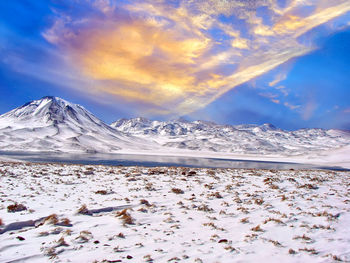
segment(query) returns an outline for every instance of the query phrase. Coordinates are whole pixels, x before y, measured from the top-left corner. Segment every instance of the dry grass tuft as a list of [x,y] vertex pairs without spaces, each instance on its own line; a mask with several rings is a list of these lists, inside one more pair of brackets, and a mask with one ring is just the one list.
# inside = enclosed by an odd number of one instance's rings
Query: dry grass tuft
[[247,217],[243,218],[239,221],[242,223],[249,223],[249,218]]
[[152,183],[148,182],[147,184],[146,182],[145,189],[148,191],[155,191],[156,190]]
[[176,194],[184,194],[184,191],[178,188],[172,188],[171,191]]
[[50,247],[44,250],[44,255],[48,256],[50,259],[53,259],[57,257],[57,255],[55,247]]
[[258,232],[264,232],[263,228],[262,230],[260,226],[261,225],[258,225],[250,229],[253,231]]
[[152,255],[147,254],[149,255],[146,255],[143,257],[144,261],[149,262],[153,262],[153,260],[151,256]]
[[187,176],[193,176],[197,174],[197,172],[192,170],[193,171],[189,171],[187,174]]
[[332,258],[335,262],[336,261],[343,262],[343,260],[339,257],[335,255],[333,255]]
[[267,223],[272,221],[279,224],[283,224],[284,226],[285,223],[279,219],[269,217],[268,219],[264,220],[263,224],[267,224]]
[[197,210],[200,211],[209,212],[213,212],[214,210],[207,205],[205,204],[200,204],[202,205],[198,206]]
[[260,205],[261,205],[265,202],[264,201],[261,197],[260,199],[256,199],[254,200],[255,204]]
[[116,216],[121,218],[123,221],[123,225],[129,224],[127,225],[132,225],[134,224],[134,220],[131,216],[127,211],[127,209],[125,209],[123,210],[119,212],[118,212]]
[[78,209],[77,213],[80,214],[84,214],[85,215],[90,214],[90,213],[86,205],[84,204]]
[[122,211],[118,212],[117,212],[116,216],[119,217],[124,215],[127,214],[127,209],[123,209]]
[[61,237],[57,242],[57,243],[56,247],[60,247],[63,246],[67,247],[70,245],[65,241],[64,237]]
[[52,214],[50,215],[44,219],[43,223],[56,225],[58,224],[58,216],[56,214]]
[[84,231],[81,231],[79,236],[76,239],[77,242],[80,243],[86,243],[93,238],[93,236],[91,232],[86,230],[82,230]]
[[312,241],[312,239],[304,234],[301,236],[296,236],[292,239],[298,240],[296,239],[301,239],[305,241],[310,241],[308,242]]
[[288,253],[291,254],[296,254],[297,252],[295,250],[291,249],[289,249]]
[[17,212],[27,210],[27,207],[22,204],[14,203],[16,204],[10,205],[8,206],[7,209],[8,212]]
[[317,190],[318,188],[318,186],[310,184],[306,184],[298,186],[298,188],[304,188],[312,190]]
[[211,195],[215,197],[215,198],[222,199],[223,198],[221,194],[219,192],[215,192],[215,193]]
[[109,193],[105,190],[99,190],[94,193],[96,194],[106,195]]
[[282,244],[276,240],[269,239],[268,242],[272,243],[274,246],[278,247],[282,247]]
[[125,238],[125,235],[124,234],[120,232],[117,236],[119,238]]
[[140,203],[149,207],[152,205],[145,199],[142,199],[141,198]]
[[64,226],[72,226],[71,221],[67,218],[63,218],[59,223],[59,225]]
[[308,252],[314,255],[318,254],[320,252],[318,252],[313,248],[308,249],[310,248],[302,248],[300,249],[299,250],[299,251],[303,251]]

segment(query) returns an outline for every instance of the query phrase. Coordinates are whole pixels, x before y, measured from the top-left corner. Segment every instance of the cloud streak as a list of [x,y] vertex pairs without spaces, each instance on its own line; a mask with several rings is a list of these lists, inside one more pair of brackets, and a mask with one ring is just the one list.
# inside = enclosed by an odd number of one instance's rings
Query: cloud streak
[[[59,48],[70,58],[70,63],[93,83],[89,86],[97,93],[108,94],[127,101],[146,103],[150,106],[151,112],[162,114],[185,115],[206,106],[230,90],[269,71],[295,57],[304,55],[315,48],[308,40],[303,42],[298,38],[316,27],[344,14],[350,10],[350,1],[333,1],[331,6],[328,1],[307,1],[295,0],[283,8],[279,6],[277,1],[225,1],[221,0],[199,1],[180,1],[175,3],[171,1],[133,1],[126,3],[105,0],[85,1],[79,0],[92,10],[87,13],[76,15],[57,10],[54,24],[42,33],[45,39]],[[273,87],[286,76],[281,75],[269,84]],[[264,7],[265,13],[258,13],[258,9]],[[232,23],[234,19],[241,22]]]

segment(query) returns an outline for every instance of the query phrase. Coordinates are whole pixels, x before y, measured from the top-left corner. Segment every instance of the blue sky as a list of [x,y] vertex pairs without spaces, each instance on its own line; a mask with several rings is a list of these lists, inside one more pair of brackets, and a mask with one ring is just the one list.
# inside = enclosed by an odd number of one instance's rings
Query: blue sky
[[70,101],[81,104],[106,122],[111,122],[119,118],[141,116],[165,120],[184,116],[189,119],[201,119],[230,124],[253,123],[271,123],[284,129],[295,129],[307,127],[350,129],[350,2],[345,0],[329,1],[302,0],[236,1],[213,0],[201,1],[132,1],[104,0],[44,1],[17,0],[0,2],[0,115],[29,101],[48,95],[58,96]]

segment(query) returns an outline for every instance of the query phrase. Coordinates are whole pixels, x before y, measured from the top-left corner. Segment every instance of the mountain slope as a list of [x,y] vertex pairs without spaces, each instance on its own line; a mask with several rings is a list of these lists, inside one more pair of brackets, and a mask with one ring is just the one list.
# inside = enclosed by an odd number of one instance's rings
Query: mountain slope
[[147,143],[139,139],[130,137],[114,129],[93,115],[80,105],[70,103],[57,97],[46,97],[28,103],[0,116],[0,146],[2,150],[9,151],[46,151],[69,152],[113,152],[125,148],[133,148],[137,149],[142,148],[148,149]]
[[345,131],[316,129],[304,129],[293,131],[285,131],[277,128],[270,124],[259,125],[238,125],[234,126],[226,125],[219,125],[212,122],[200,121],[189,122],[182,120],[169,121],[165,122],[157,121],[153,121],[143,118],[135,118],[133,119],[121,119],[111,124],[111,126],[122,132],[134,135],[144,139],[153,140],[164,146],[179,149],[186,149],[200,151],[208,151],[232,153],[243,154],[270,154],[297,155],[323,151],[330,149],[336,149],[350,144],[350,133]]
[[175,154],[187,154],[208,153],[209,156],[215,156],[214,152],[228,154],[266,156],[273,156],[322,155],[326,152],[335,151],[342,152],[341,148],[350,145],[350,135],[349,131],[314,129],[303,129],[295,131],[285,131],[277,128],[270,124],[259,125],[219,125],[213,122],[201,121],[190,122],[182,119],[170,121],[153,121],[145,118],[121,119],[110,125],[106,124],[80,105],[71,103],[57,97],[46,97],[26,104],[0,116],[0,146],[2,151],[24,151],[76,153],[131,153],[164,154],[168,155]]

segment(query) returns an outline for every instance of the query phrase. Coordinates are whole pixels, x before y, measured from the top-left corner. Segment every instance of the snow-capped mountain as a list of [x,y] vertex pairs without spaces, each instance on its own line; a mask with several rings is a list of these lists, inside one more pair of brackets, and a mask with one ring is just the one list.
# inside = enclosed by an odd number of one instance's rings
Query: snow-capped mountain
[[244,154],[277,154],[290,155],[305,154],[310,152],[321,151],[333,148],[336,149],[350,144],[350,133],[345,131],[335,130],[311,129],[304,129],[293,131],[285,131],[277,128],[271,124],[255,125],[238,125],[234,126],[226,125],[219,125],[213,122],[201,121],[188,122],[184,120],[164,121],[153,121],[143,118],[135,118],[133,119],[121,119],[111,124],[111,126],[122,132],[142,138],[154,140],[163,146],[174,148],[201,151],[209,151]]
[[84,108],[82,106],[68,102],[60,98],[48,96],[28,103],[0,116],[0,146],[3,151],[46,151],[69,152],[113,152],[125,148],[137,149],[142,148],[148,149],[147,144],[140,139],[130,137],[106,124]]
[[68,102],[58,97],[46,97],[26,104],[0,116],[0,151],[44,152],[85,153],[135,153],[139,152],[151,154],[193,154],[206,152],[208,156],[214,156],[214,152],[244,155],[249,154],[264,156],[281,155],[285,156],[323,152],[333,149],[341,149],[341,147],[350,145],[350,135],[349,131],[314,129],[303,129],[295,131],[285,131],[277,128],[270,124],[259,125],[220,125],[213,122],[203,121],[195,121],[191,122],[181,119],[170,121],[153,121],[145,118],[121,119],[109,125],[96,117],[82,106]]

